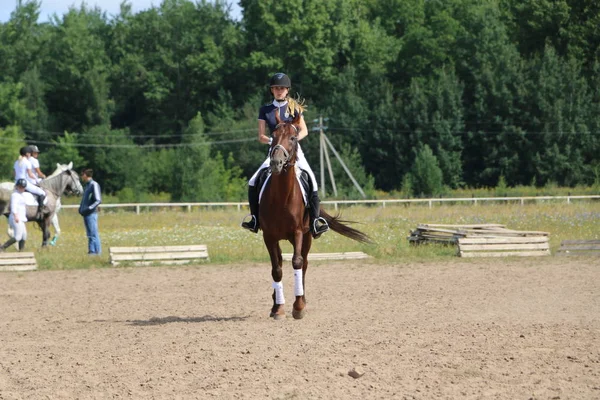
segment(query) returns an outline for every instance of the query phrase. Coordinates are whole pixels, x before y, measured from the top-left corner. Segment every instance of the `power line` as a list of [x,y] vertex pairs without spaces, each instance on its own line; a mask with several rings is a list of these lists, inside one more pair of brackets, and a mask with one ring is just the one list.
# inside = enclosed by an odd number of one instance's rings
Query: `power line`
[[[141,135],[129,133],[128,136],[132,138],[163,138],[186,137],[197,135],[197,133],[165,134],[143,134]],[[224,135],[236,133],[256,132],[255,128],[250,129],[245,129],[222,131],[217,131],[203,132],[202,135],[212,136],[215,135]],[[65,132],[56,132],[41,130],[30,130],[24,129],[23,131],[28,134],[42,135],[50,137],[60,137],[64,136]],[[68,134],[81,135],[88,137],[105,137],[107,134],[95,134],[76,132],[67,132]]]
[[[238,143],[257,141],[256,138],[245,138],[243,139],[234,139],[218,141],[214,141],[190,143],[162,144],[144,144],[140,145],[134,144],[108,144],[76,143],[61,143],[41,141],[27,141],[34,144],[45,145],[59,147],[66,147],[73,146],[71,147],[92,148],[171,148],[194,147],[225,144]],[[0,142],[23,142],[23,140],[14,138],[4,138],[0,137]]]

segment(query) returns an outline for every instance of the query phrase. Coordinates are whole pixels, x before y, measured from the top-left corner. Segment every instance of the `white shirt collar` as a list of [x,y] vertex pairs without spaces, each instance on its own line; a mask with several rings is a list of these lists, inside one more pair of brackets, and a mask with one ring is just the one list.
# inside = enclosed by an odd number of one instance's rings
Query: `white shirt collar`
[[272,104],[279,108],[283,107],[283,106],[287,105],[288,101],[287,100],[281,101],[281,102],[274,99]]

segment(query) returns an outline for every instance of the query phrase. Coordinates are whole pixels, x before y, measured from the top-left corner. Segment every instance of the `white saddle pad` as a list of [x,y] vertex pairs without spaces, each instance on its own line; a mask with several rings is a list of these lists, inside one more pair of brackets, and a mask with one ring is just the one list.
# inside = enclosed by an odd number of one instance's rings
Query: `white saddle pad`
[[[28,206],[38,206],[38,203],[37,198],[33,197],[35,196],[29,192],[24,192],[23,195],[25,198],[27,207]],[[46,205],[48,201],[48,197],[46,195],[46,198],[44,200],[44,205]]]
[[[296,166],[295,165],[296,176],[299,185],[302,192],[303,201],[305,206],[307,205],[307,195],[300,179],[300,175],[302,171]],[[268,176],[265,181],[265,182],[262,187],[259,194],[259,205],[264,191],[272,175],[270,172]]]

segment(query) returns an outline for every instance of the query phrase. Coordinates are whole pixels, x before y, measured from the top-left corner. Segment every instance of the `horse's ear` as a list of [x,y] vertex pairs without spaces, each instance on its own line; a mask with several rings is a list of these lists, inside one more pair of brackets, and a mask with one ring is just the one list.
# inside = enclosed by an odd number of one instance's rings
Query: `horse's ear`
[[71,161],[68,165],[67,167],[69,169],[67,170],[71,170],[73,166],[73,162]]
[[297,125],[299,125],[300,121],[302,117],[302,116],[299,112],[294,118],[292,122],[292,124]]
[[56,162],[57,169],[62,169],[61,164],[57,163]]

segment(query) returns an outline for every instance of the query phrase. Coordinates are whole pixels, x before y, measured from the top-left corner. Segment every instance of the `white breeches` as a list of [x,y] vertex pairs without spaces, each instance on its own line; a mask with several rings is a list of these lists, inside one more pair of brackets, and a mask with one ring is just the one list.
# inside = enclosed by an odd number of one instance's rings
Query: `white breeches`
[[13,236],[16,241],[25,240],[27,239],[27,232],[25,226],[25,222],[21,221],[17,223],[15,222],[12,213],[9,219],[9,223],[11,227],[13,230]]
[[[318,187],[315,175],[314,174],[305,157],[300,145],[298,145],[298,149],[297,160],[296,165],[302,170],[308,173],[312,183],[313,191],[318,191]],[[260,171],[265,168],[268,168],[270,164],[270,157],[267,157],[266,159],[259,168],[252,176],[249,181],[249,186],[255,186],[257,177]]]
[[27,191],[31,193],[36,195],[40,195],[45,196],[46,194],[43,189],[33,184],[29,183],[28,183],[25,189]]

